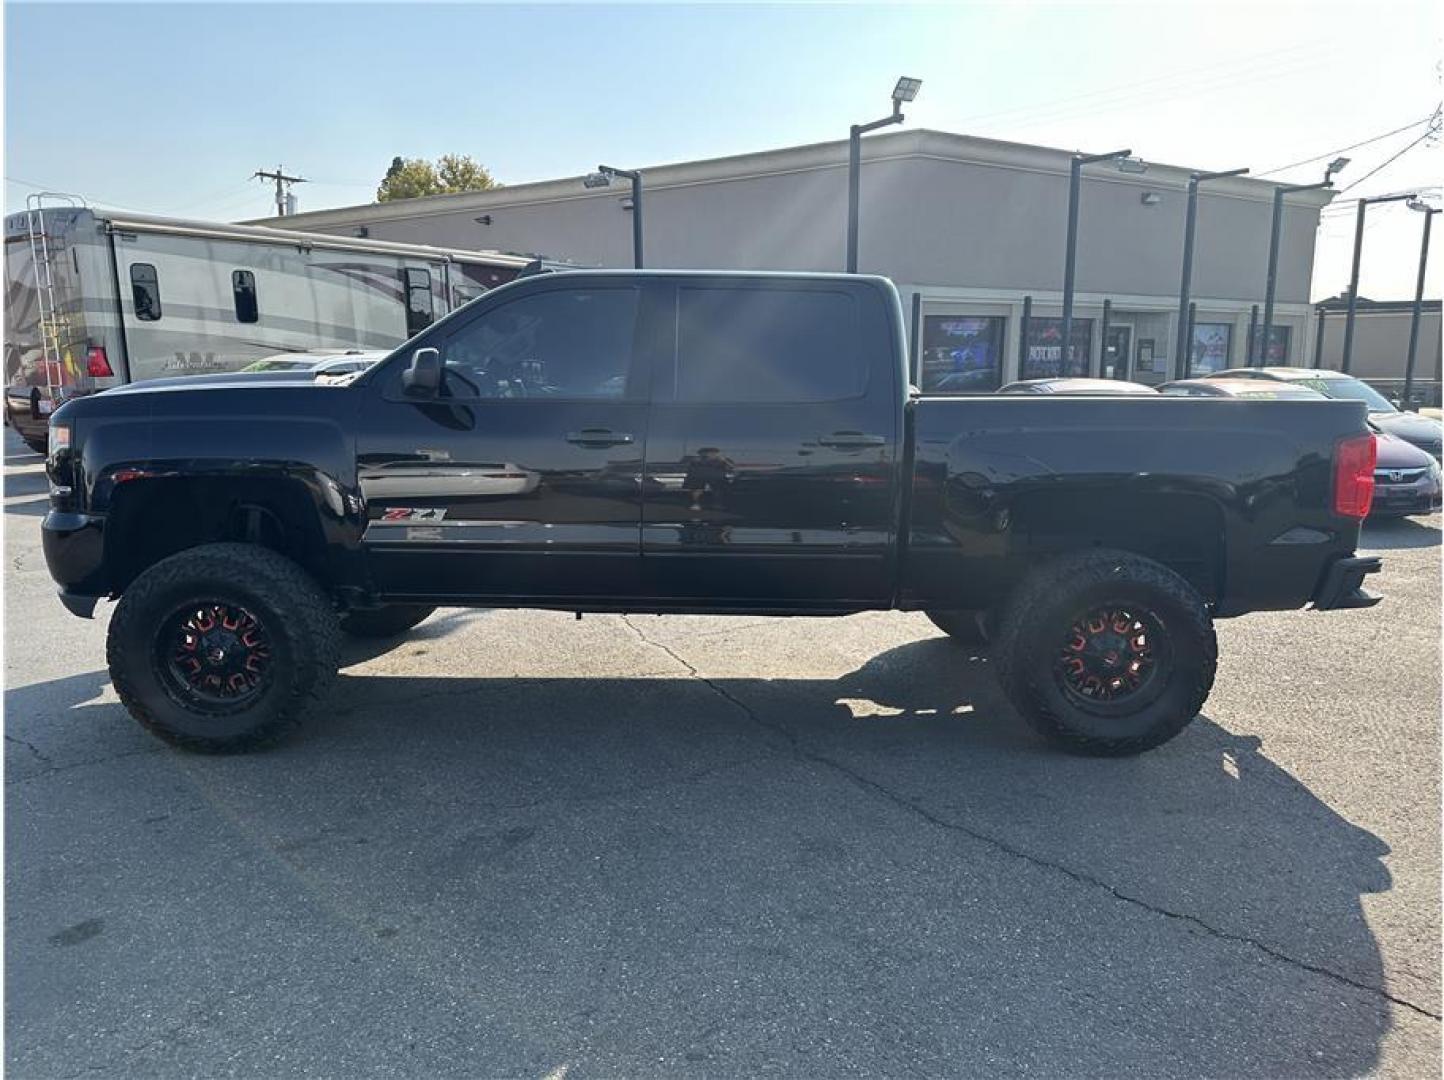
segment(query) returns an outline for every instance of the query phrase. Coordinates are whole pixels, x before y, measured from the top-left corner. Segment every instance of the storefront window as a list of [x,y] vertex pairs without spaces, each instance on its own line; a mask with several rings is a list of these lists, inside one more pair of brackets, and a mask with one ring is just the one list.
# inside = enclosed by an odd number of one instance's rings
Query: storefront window
[[925,316],[920,379],[923,393],[982,393],[994,391],[1000,385],[1001,357],[1005,321],[1002,317],[945,316]]
[[1196,323],[1193,328],[1193,337],[1189,360],[1189,377],[1223,370],[1229,366],[1232,325],[1227,323]]
[[[1270,328],[1270,333],[1267,352],[1261,362],[1264,366],[1275,365],[1287,365],[1290,352],[1291,327],[1275,325]],[[1258,357],[1258,343],[1262,334],[1262,327],[1255,328],[1251,343],[1251,356]]]
[[1071,328],[1072,336],[1066,364],[1064,360],[1062,345],[1062,318],[1034,317],[1028,321],[1027,343],[1023,361],[1021,379],[1087,376],[1091,351],[1092,319],[1073,319]]

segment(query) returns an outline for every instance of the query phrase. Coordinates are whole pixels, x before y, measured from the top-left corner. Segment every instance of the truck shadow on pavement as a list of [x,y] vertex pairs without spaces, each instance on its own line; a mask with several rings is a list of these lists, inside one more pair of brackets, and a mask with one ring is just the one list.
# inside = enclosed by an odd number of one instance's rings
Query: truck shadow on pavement
[[[1426,990],[1385,986],[1379,949],[1361,910],[1360,896],[1389,889],[1385,843],[1344,819],[1266,755],[1258,737],[1231,733],[1202,715],[1171,745],[1133,760],[1083,760],[1047,750],[1029,736],[988,677],[986,661],[939,637],[892,648],[842,679],[656,678],[424,678],[346,675],[299,736],[270,753],[227,758],[168,757],[223,819],[244,822],[235,842],[261,846],[349,923],[407,956],[410,968],[484,1004],[497,1052],[457,1063],[457,1074],[517,1072],[507,1039],[526,1045],[527,1059],[585,1074],[932,1073],[1359,1075],[1375,1067],[1394,996],[1434,1009]],[[57,683],[7,694],[10,717],[62,706],[92,723],[131,723],[115,704],[71,708],[95,695],[96,678],[83,676],[70,696]]]
[[1360,550],[1396,550],[1438,547],[1441,543],[1440,518],[1435,515],[1423,520],[1408,518],[1387,519],[1367,522],[1361,533],[1359,544]]

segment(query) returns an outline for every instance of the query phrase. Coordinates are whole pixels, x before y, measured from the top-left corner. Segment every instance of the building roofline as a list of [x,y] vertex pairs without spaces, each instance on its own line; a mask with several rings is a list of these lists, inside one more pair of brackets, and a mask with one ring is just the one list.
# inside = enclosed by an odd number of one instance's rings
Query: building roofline
[[[475,211],[480,212],[532,204],[595,198],[616,198],[616,189],[584,189],[579,175],[473,192],[350,206],[251,220],[245,223],[287,228],[334,227]],[[1068,173],[1073,151],[920,128],[873,135],[861,142],[866,161],[925,159],[1064,175]],[[639,167],[650,191],[774,175],[846,167],[848,142],[842,139],[698,160]],[[1121,174],[1098,165],[1090,173],[1090,178],[1163,189],[1184,190],[1193,169],[1151,162],[1145,174]],[[1207,193],[1264,202],[1273,198],[1274,182],[1246,177],[1229,177],[1210,182]],[[1311,191],[1287,195],[1287,203],[1320,209],[1334,197],[1332,191]]]
[[[1413,299],[1380,301],[1359,296],[1356,303],[1356,314],[1412,311],[1414,303]],[[1331,313],[1347,311],[1349,299],[1345,296],[1336,296],[1314,303],[1316,309]],[[1439,312],[1444,305],[1444,301],[1437,299],[1424,299],[1421,304],[1421,310],[1425,312]]]

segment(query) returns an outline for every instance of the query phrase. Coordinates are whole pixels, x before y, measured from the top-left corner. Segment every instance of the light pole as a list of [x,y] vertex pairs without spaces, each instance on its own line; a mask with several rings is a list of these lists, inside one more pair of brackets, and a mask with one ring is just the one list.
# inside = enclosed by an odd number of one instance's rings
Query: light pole
[[904,118],[901,109],[903,104],[914,100],[921,85],[921,79],[901,77],[897,82],[892,93],[893,112],[885,118],[865,124],[851,126],[849,140],[848,207],[846,262],[847,273],[857,273],[860,164],[860,141],[863,134],[882,127],[902,122]]
[[612,177],[619,177],[630,181],[632,191],[631,202],[634,260],[634,267],[640,269],[644,267],[643,254],[643,235],[642,202],[643,181],[640,171],[622,169],[601,165],[596,172],[589,174],[582,181],[586,188],[600,188],[610,186]]
[[1421,199],[1416,198],[1407,203],[1410,209],[1425,213],[1415,300],[1413,304],[1410,335],[1406,363],[1403,403],[1406,409],[1412,408],[1412,386],[1420,322],[1432,218],[1441,209],[1427,206]]
[[[1350,163],[1348,158],[1340,157],[1335,159],[1327,166],[1324,180],[1314,184],[1276,187],[1274,192],[1263,324],[1258,339],[1257,353],[1260,361],[1266,359],[1271,336],[1277,272],[1277,265],[1284,197],[1289,194],[1321,189],[1332,187],[1333,176]],[[1248,366],[1254,366],[1255,342],[1251,339],[1248,345]]]
[[1350,372],[1356,312],[1356,304],[1360,273],[1362,245],[1367,205],[1417,199],[1417,192],[1399,194],[1371,197],[1360,197],[1357,204],[1356,225],[1341,367],[1342,373]]
[[1228,171],[1214,172],[1193,172],[1189,177],[1178,313],[1179,338],[1176,345],[1173,378],[1178,379],[1188,378],[1187,357],[1192,343],[1184,340],[1183,329],[1186,323],[1190,297],[1191,274],[1199,187],[1201,183],[1218,179],[1248,174],[1249,168],[1239,168]]
[[[1106,161],[1117,160],[1123,168],[1123,163],[1131,160],[1131,150],[1123,150],[1095,155],[1073,154],[1070,164],[1070,180],[1065,257],[1062,317],[1062,336],[1060,356],[1060,374],[1067,375],[1071,338],[1079,195],[1081,186],[1081,170],[1086,165]],[[1141,172],[1147,169],[1141,161],[1131,171]]]

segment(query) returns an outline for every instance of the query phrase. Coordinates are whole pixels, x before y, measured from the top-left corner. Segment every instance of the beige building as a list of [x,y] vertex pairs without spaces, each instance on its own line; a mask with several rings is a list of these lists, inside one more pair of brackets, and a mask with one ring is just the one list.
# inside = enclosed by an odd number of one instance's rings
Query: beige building
[[[1060,316],[1070,151],[916,129],[869,136],[863,143],[859,269],[892,277],[901,291],[923,362],[924,388],[985,389],[1016,378],[1057,373],[1061,358]],[[646,264],[651,267],[834,271],[844,268],[847,188],[847,143],[840,141],[643,169]],[[1141,174],[1107,163],[1086,167],[1082,186],[1075,298],[1075,371],[1119,375],[1156,383],[1172,377],[1188,168],[1152,163]],[[310,212],[263,222],[311,231],[458,247],[539,253],[588,265],[628,266],[632,259],[629,185],[589,190],[578,176],[481,192]],[[1200,197],[1192,286],[1196,309],[1192,357],[1198,370],[1244,363],[1252,305],[1263,306],[1273,184],[1244,177],[1209,182]],[[1309,363],[1315,323],[1309,297],[1318,215],[1330,192],[1291,194],[1285,202],[1271,362]],[[1022,328],[1025,310],[1030,314],[1026,348]]]
[[[1391,397],[1402,398],[1413,309],[1413,301],[1374,301],[1362,296],[1357,300],[1353,346],[1351,352],[1350,373],[1369,382]],[[1444,343],[1441,339],[1441,301],[1432,299],[1421,304],[1412,393],[1418,404],[1439,405],[1444,365],[1441,361]],[[1341,370],[1346,326],[1347,295],[1320,302],[1316,307],[1320,321],[1315,330],[1315,366]]]

